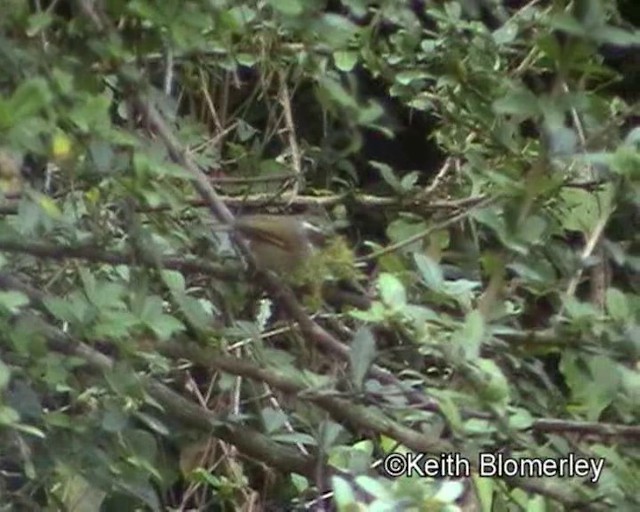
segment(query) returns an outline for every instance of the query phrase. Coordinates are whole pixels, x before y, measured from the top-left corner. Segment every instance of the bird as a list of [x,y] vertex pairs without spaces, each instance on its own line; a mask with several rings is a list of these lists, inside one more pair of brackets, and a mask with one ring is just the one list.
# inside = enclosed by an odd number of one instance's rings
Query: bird
[[360,309],[368,309],[371,303],[364,290],[356,281],[355,256],[344,240],[336,235],[329,227],[316,224],[306,217],[297,215],[256,214],[238,216],[230,226],[232,230],[242,235],[246,240],[259,269],[274,272],[291,284],[312,290],[311,294],[322,294],[324,298],[335,305],[351,305]]
[[305,265],[314,255],[326,245],[328,236],[327,232],[303,217],[294,215],[257,214],[240,216],[235,219],[231,228],[245,237],[259,267],[264,270],[269,270],[279,273],[290,273]]

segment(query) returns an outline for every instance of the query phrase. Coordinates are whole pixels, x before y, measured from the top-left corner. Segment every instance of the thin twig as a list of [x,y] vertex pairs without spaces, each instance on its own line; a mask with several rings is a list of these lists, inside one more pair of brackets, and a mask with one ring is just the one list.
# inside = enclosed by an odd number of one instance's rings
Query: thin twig
[[[144,262],[131,252],[123,252],[111,251],[95,246],[68,246],[48,244],[36,242],[24,242],[13,239],[0,238],[0,252],[18,253],[57,260],[72,259],[79,259],[113,265],[148,266],[154,266],[156,262]],[[232,281],[238,279],[238,268],[225,267],[199,259],[175,257],[159,257],[159,263],[163,268],[185,272],[205,274],[219,279]]]
[[[594,195],[602,216],[587,242],[585,248],[588,255],[596,251],[600,253],[601,257],[597,263],[591,269],[590,294],[591,302],[601,309],[604,307],[604,294],[608,284],[607,279],[608,270],[607,261],[603,254],[601,247],[595,248],[600,241],[602,232],[606,225],[611,212],[610,211],[604,212],[599,195]],[[578,134],[582,152],[586,153],[587,149],[587,145],[584,127],[576,108],[571,108],[570,112],[572,117],[573,123]],[[582,267],[571,282],[567,291],[568,296],[573,296],[582,275]],[[590,179],[594,181],[596,177],[593,166],[589,165],[588,170]],[[568,84],[563,80],[561,86],[563,91],[568,94],[570,91]],[[583,262],[587,257],[583,256]]]
[[291,105],[291,99],[286,79],[286,75],[284,71],[279,74],[280,80],[280,102],[283,108],[289,147],[291,152],[293,168],[297,176],[297,180],[294,182],[291,197],[295,198],[299,192],[303,180],[302,161],[300,150],[297,140],[295,124],[294,123]]
[[436,231],[443,229],[464,219],[470,215],[475,210],[486,206],[496,201],[498,197],[492,197],[484,200],[464,211],[455,215],[420,232],[396,243],[389,245],[382,249],[374,252],[366,256],[359,258],[358,261],[371,261],[389,253],[394,252],[401,248],[423,239]]
[[[606,212],[598,221],[587,241],[581,255],[581,259],[583,263],[589,258],[595,249],[609,220],[610,212]],[[575,293],[583,273],[583,267],[581,267],[570,281],[566,293],[566,297],[572,297]]]

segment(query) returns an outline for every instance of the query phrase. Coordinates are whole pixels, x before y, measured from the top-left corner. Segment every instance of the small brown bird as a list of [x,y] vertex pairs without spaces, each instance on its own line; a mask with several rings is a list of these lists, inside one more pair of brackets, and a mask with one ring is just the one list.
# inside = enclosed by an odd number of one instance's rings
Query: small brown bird
[[327,236],[324,231],[302,217],[287,215],[256,214],[238,217],[232,227],[246,238],[259,266],[264,269],[274,271],[278,273],[291,272],[298,268],[303,264],[319,249],[325,244]]
[[260,269],[273,271],[287,279],[293,279],[296,285],[310,285],[312,289],[322,290],[322,294],[327,301],[335,305],[350,305],[363,309],[370,307],[370,300],[361,286],[351,279],[344,279],[336,275],[348,267],[355,273],[352,267],[353,253],[339,237],[332,237],[333,233],[328,229],[323,229],[301,216],[262,214],[238,216],[231,228],[245,237]]

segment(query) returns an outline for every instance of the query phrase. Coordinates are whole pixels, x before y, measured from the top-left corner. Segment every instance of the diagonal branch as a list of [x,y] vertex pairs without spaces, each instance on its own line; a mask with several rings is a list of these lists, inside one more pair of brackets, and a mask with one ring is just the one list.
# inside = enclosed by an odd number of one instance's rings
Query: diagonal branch
[[[168,416],[182,420],[185,424],[234,445],[247,456],[254,458],[283,471],[292,471],[312,478],[315,466],[312,458],[298,453],[290,447],[280,445],[258,431],[241,425],[224,423],[213,413],[194,404],[163,384],[152,378],[146,377],[141,380],[146,391],[161,405]],[[37,332],[44,336],[50,349],[64,354],[77,356],[83,359],[88,365],[96,370],[107,373],[112,370],[114,363],[112,359],[84,343],[77,341],[59,329],[49,324],[39,316],[27,313],[22,315]],[[6,288],[18,290],[28,296],[34,305],[40,306],[46,296],[43,292],[34,289],[15,278],[4,273],[0,273],[0,289]]]
[[[323,392],[310,391],[293,379],[235,358],[208,355],[205,350],[191,343],[188,347],[168,343],[164,349],[174,355],[184,355],[185,349],[190,359],[265,382],[314,403],[330,413],[336,420],[348,422],[358,428],[367,428],[398,440],[411,450],[435,453],[452,451],[449,443],[430,437],[428,433],[416,431],[406,427],[385,416],[374,408],[356,404]],[[290,447],[280,445],[258,431],[238,424],[223,423],[214,413],[194,404],[153,378],[145,377],[141,380],[144,388],[164,409],[167,414],[202,432],[216,437],[235,446],[245,454],[283,471],[297,473],[313,479],[316,464],[313,457],[302,454]],[[59,352],[80,357],[90,366],[102,372],[110,372],[114,363],[112,359],[52,326],[35,314],[26,313],[30,324],[45,337],[50,348]],[[551,498],[569,506],[581,505],[581,489],[541,479],[504,477],[507,483]],[[615,436],[628,434],[637,435],[639,430],[613,425],[599,429],[597,425],[558,420],[540,420],[546,423],[541,430],[581,432],[607,436]],[[5,288],[19,290],[26,294],[34,306],[41,307],[45,294],[0,271],[0,289]],[[460,455],[470,460],[472,468],[476,466],[473,455],[469,453]]]
[[[49,244],[37,242],[24,242],[13,239],[0,237],[0,252],[27,254],[41,258],[45,258],[57,260],[72,259],[77,259],[114,265],[148,266],[156,266],[151,262],[144,262],[131,252],[124,252],[112,251],[95,246],[70,246]],[[190,273],[200,273],[227,281],[237,280],[239,269],[235,268],[219,265],[195,258],[163,257],[158,259],[163,268]]]
[[[119,72],[120,78],[132,95],[131,101],[143,116],[149,126],[164,144],[173,160],[187,170],[191,175],[194,187],[216,218],[225,224],[233,224],[234,216],[212,187],[207,177],[195,164],[175,136],[160,113],[141,92],[146,88],[132,77],[131,73]],[[296,322],[307,339],[344,360],[349,361],[349,348],[312,320],[296,298],[291,289],[273,274],[257,269],[256,276],[273,299],[282,305],[288,316]],[[374,365],[370,370],[370,375],[384,384],[396,386],[403,391],[413,404],[418,405],[426,410],[440,411],[437,401],[427,398],[424,394],[410,389],[387,370]],[[233,234],[235,244],[252,268],[257,268],[255,259],[245,239],[240,234]],[[90,2],[86,0],[80,2],[81,9],[86,10]],[[110,26],[105,21],[101,26]]]

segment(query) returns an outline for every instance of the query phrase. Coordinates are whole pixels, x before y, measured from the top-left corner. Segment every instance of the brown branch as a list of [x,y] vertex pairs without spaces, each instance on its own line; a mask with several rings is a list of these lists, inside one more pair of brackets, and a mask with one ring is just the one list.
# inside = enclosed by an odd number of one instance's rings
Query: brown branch
[[[175,358],[185,358],[210,368],[215,368],[233,375],[242,376],[263,382],[286,393],[297,395],[320,406],[334,415],[338,421],[342,420],[347,421],[359,428],[375,430],[394,438],[409,447],[417,451],[451,450],[451,446],[435,437],[431,439],[426,432],[420,433],[408,428],[365,407],[328,395],[326,391],[320,392],[310,390],[302,383],[266,368],[260,367],[238,358],[213,354],[193,344],[179,342],[171,343],[159,344],[159,350],[165,354]],[[91,364],[105,370],[111,369],[112,364],[111,359],[88,346],[74,340],[35,315],[29,322],[40,327],[51,341],[54,350],[80,355]],[[7,273],[0,273],[0,289],[7,288],[20,291],[26,295],[35,306],[42,308],[47,295],[43,292],[35,289]],[[187,418],[198,423],[201,429],[211,427],[209,419],[203,417],[201,408],[190,403],[189,411]],[[171,391],[175,395],[185,402],[183,398]]]
[[248,361],[236,357],[222,356],[197,346],[193,343],[169,342],[159,345],[160,352],[173,358],[184,358],[208,368],[216,369],[236,376],[240,376],[262,382],[285,393],[294,395],[299,399],[313,403],[329,413],[336,421],[349,423],[357,430],[367,430],[386,435],[415,451],[445,452],[454,450],[452,445],[436,436],[432,437],[427,433],[421,432],[408,428],[385,415],[376,408],[361,405],[337,396],[337,391],[325,389],[318,391],[310,388],[303,382],[263,366],[258,366]]
[[[155,263],[140,261],[138,257],[131,252],[123,253],[104,249],[94,246],[64,246],[33,242],[24,242],[12,239],[0,238],[0,252],[29,254],[37,257],[57,260],[70,259],[79,259],[113,265],[147,266],[155,266]],[[218,265],[194,258],[162,257],[158,260],[163,268],[189,273],[199,273],[207,275],[223,280],[232,281],[238,279],[239,269]]]
[[[581,254],[581,260],[584,262],[589,258],[597,247],[599,243],[612,213],[612,211],[604,211],[588,237],[584,248]],[[569,283],[566,292],[566,297],[572,297],[576,291],[584,270],[584,266],[581,266]]]
[[[303,385],[290,378],[264,368],[255,366],[240,359],[206,354],[205,350],[193,344],[188,346],[175,343],[160,346],[170,355],[187,355],[190,359],[227,372],[232,372],[263,381],[316,404],[329,412],[334,418],[346,421],[359,428],[369,428],[401,441],[406,446],[417,451],[443,452],[452,450],[447,443],[406,427],[374,410],[328,394],[306,389]],[[145,377],[142,381],[144,388],[164,409],[165,413],[204,433],[214,436],[237,447],[244,454],[285,472],[295,472],[313,479],[317,465],[313,458],[299,453],[290,447],[279,445],[260,432],[242,425],[223,423],[218,416],[207,410],[194,404],[166,386],[151,378]],[[43,334],[52,350],[80,357],[96,370],[108,372],[113,368],[113,362],[110,358],[52,326],[34,314],[26,314],[30,325]],[[505,478],[506,482],[528,491],[550,497],[566,505],[582,505],[579,488],[574,489],[553,481],[530,478]],[[539,420],[540,430],[555,431],[567,430],[595,433],[602,435],[638,435],[639,428],[605,424],[584,423],[559,420]],[[26,294],[35,305],[41,306],[46,294],[5,273],[0,273],[0,289],[7,288],[19,290]],[[471,461],[471,454],[461,455]]]
[[[228,206],[245,208],[258,207],[268,204],[279,207],[323,207],[328,208],[348,201],[356,206],[369,209],[382,207],[415,208],[424,211],[449,211],[472,206],[483,201],[488,196],[482,195],[449,200],[430,201],[392,196],[380,196],[364,194],[352,194],[348,193],[312,196],[287,193],[276,195],[272,193],[257,193],[239,196],[218,195],[218,198]],[[242,183],[264,181],[282,181],[296,176],[291,174],[284,174],[274,177],[237,178],[229,177],[208,180],[214,182],[219,180],[223,183]],[[0,206],[0,214],[9,215],[17,215],[19,202],[16,196]],[[144,205],[136,207],[136,211],[144,213],[172,210],[176,207],[166,203],[162,203],[152,206]],[[201,208],[210,206],[208,200],[200,198],[185,199],[185,207]]]
[[[193,162],[178,141],[158,110],[151,104],[149,99],[142,96],[139,91],[144,90],[143,84],[136,83],[129,74],[120,73],[120,77],[130,93],[137,111],[141,113],[149,126],[164,144],[174,161],[191,173],[193,185],[214,216],[224,223],[232,225],[234,218],[231,212],[212,187],[206,176]],[[284,284],[281,279],[269,272],[258,270],[255,259],[243,237],[236,233],[233,237],[236,246],[247,260],[252,268],[257,269],[255,276],[275,301],[280,303],[290,318],[296,321],[306,339],[336,355],[345,361],[349,361],[349,348],[312,320],[297,299],[289,287]],[[395,386],[403,391],[413,404],[432,411],[439,411],[437,401],[428,398],[421,393],[410,389],[387,370],[374,365],[368,374],[385,384]],[[84,1],[79,4],[84,7]]]
[[292,163],[297,179],[294,183],[292,194],[293,198],[298,195],[299,188],[302,184],[303,177],[301,152],[297,140],[296,129],[293,117],[291,102],[291,97],[288,86],[286,82],[286,74],[283,70],[279,75],[280,87],[280,102],[283,108],[285,124],[288,138],[288,142],[291,153]]
[[[191,427],[218,438],[235,446],[248,457],[261,461],[284,472],[295,472],[313,478],[315,465],[312,458],[300,454],[289,446],[283,446],[271,440],[265,435],[254,429],[236,424],[224,423],[216,414],[194,404],[163,384],[151,378],[142,378],[144,389],[163,407],[165,413],[172,418],[178,418]],[[77,356],[83,359],[88,365],[96,370],[107,373],[113,368],[114,363],[112,359],[89,346],[76,340],[57,328],[49,324],[36,314],[22,314],[23,319],[46,338],[48,346],[53,350],[64,354]],[[23,283],[19,280],[5,273],[0,273],[0,289],[6,288],[18,290],[24,293],[35,303],[41,305],[46,295]]]
[[556,433],[572,433],[602,437],[612,437],[636,439],[640,440],[640,426],[634,426],[605,423],[587,422],[559,419],[550,418],[548,419],[538,419],[533,423],[532,428],[537,431],[547,433],[551,432]]
[[386,254],[396,251],[401,248],[423,239],[433,233],[456,223],[466,218],[472,213],[474,209],[486,206],[498,200],[498,196],[491,198],[486,198],[482,201],[476,203],[468,209],[458,213],[440,222],[425,229],[418,233],[400,241],[394,244],[389,245],[381,249],[359,259],[359,261],[368,261],[376,259]]

